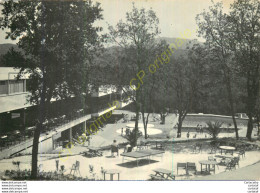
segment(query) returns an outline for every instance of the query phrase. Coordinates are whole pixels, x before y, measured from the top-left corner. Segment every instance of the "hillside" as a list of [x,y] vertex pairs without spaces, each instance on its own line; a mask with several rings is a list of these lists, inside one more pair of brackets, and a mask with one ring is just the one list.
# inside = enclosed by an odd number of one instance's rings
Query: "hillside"
[[[99,64],[103,63],[103,64],[107,63],[106,58],[110,56],[108,55],[115,55],[119,53],[121,49],[122,48],[120,48],[116,46],[113,46],[105,48],[105,53],[103,53],[103,57],[100,57],[96,58]],[[195,44],[200,42],[196,41],[198,40],[191,39],[187,39],[180,48],[176,51],[174,55],[176,56],[185,55],[186,52],[188,47],[190,47]],[[4,67],[3,66],[1,63],[1,57],[8,52],[9,49],[13,47],[18,50],[18,46],[14,44],[0,44],[0,67]],[[174,43],[176,44],[178,38],[161,37],[157,39],[158,41],[163,40],[164,40],[169,44]],[[112,65],[114,65],[114,63],[109,64]]]
[[[189,47],[191,47],[195,44],[197,44],[201,43],[194,39],[186,39],[186,40],[183,44],[179,49],[185,50],[186,49]],[[178,39],[179,38],[177,38],[161,37],[157,39],[160,40],[164,40],[169,44],[173,43],[177,44],[176,43]]]

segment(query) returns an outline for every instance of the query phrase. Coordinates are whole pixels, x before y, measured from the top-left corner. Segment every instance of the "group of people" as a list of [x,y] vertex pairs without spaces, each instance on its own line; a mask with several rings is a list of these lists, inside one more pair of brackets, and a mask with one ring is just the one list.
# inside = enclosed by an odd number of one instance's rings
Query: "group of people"
[[[193,136],[193,138],[197,138],[197,134],[203,134],[204,132],[202,125],[198,124],[196,128],[196,132]],[[186,135],[188,139],[189,137],[190,139],[190,132],[188,131]],[[205,138],[207,138],[207,136],[205,133]]]
[[202,134],[203,134],[203,129],[202,125],[198,124],[196,128],[196,132]]
[[[130,134],[130,130],[131,129],[127,128],[125,130],[125,135],[128,136]],[[121,136],[124,136],[124,128],[122,128],[121,131]]]
[[[115,157],[114,154],[115,153],[117,153],[117,156],[119,156],[119,146],[116,140],[113,140],[113,143],[111,145],[111,157]],[[132,150],[132,145],[131,147],[130,143],[127,143],[125,147],[124,152],[131,152]]]

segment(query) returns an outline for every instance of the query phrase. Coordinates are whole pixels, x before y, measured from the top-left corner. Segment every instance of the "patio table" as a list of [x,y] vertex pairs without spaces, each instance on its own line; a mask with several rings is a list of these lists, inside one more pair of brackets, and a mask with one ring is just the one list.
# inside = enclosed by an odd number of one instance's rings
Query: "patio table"
[[[210,174],[211,169],[210,168],[211,164],[213,166],[213,170],[215,174],[215,165],[219,163],[218,162],[213,160],[203,160],[198,162],[201,164],[201,173],[205,172],[206,173]],[[203,165],[207,166],[206,167],[203,171]]]
[[231,153],[231,155],[233,155],[233,151],[237,150],[236,149],[235,147],[229,146],[219,146],[220,151],[221,149],[221,153],[222,155],[222,150],[225,150],[226,152],[230,151]]
[[130,152],[126,152],[120,155],[123,157],[123,163],[124,161],[124,157],[127,157],[136,159],[137,163],[137,167],[138,167],[138,163],[139,159],[148,158],[149,162],[150,165],[150,157],[156,155],[162,154],[166,152],[159,150],[142,150],[140,151]]
[[136,159],[137,163],[137,167],[138,167],[138,163],[139,159],[141,159],[147,157],[149,160],[149,164],[150,162],[150,154],[148,153],[143,153],[139,152],[135,151],[137,152],[130,152],[122,153],[121,155],[123,158],[122,162],[124,162],[125,157],[133,158]]
[[158,176],[162,178],[162,179],[169,180],[175,180],[175,176],[173,175],[173,171],[165,169],[159,168],[152,171],[156,172],[155,173],[155,176]]
[[163,149],[165,145],[165,142],[169,141],[167,140],[154,140],[155,144],[156,142],[156,147],[154,148],[159,149]]
[[232,155],[215,155],[215,157],[224,158],[224,159],[227,158],[234,158],[234,156]]
[[115,169],[110,169],[112,170],[106,170],[104,173],[104,179],[105,181],[105,176],[106,174],[110,174],[110,180],[113,181],[113,176],[116,174],[118,174],[118,182],[120,179],[119,175],[120,177],[120,171]]
[[151,157],[157,155],[162,155],[160,157],[162,158],[163,157],[163,153],[164,153],[166,152],[162,150],[158,150],[144,149],[146,150],[141,150],[136,152],[146,153],[144,154],[149,154],[150,156]]

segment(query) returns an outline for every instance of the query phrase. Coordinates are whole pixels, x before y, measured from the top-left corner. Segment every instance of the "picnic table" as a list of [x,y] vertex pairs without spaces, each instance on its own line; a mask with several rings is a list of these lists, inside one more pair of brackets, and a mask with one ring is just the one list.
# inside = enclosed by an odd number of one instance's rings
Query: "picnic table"
[[173,171],[165,169],[159,168],[152,171],[156,172],[155,173],[155,175],[151,174],[153,175],[150,175],[152,179],[159,180],[175,180],[175,176],[173,175]]
[[115,169],[110,169],[112,170],[108,170],[104,171],[104,179],[105,181],[105,176],[106,174],[110,174],[110,180],[113,181],[113,176],[116,174],[118,174],[118,182],[120,178],[119,175],[120,177],[120,171]]
[[233,152],[237,149],[235,147],[229,146],[219,146],[220,151],[221,149],[221,153],[222,155],[222,150],[225,150],[226,154],[228,152],[231,152],[231,155],[233,155]]
[[156,145],[156,147],[154,148],[159,149],[164,149],[165,147],[165,142],[167,142],[167,140],[162,140],[164,141],[160,140],[154,140],[154,141]]
[[[203,160],[198,162],[201,164],[201,173],[206,172],[204,173],[210,174],[210,171],[214,171],[215,174],[215,165],[219,163],[218,162],[213,160]],[[204,170],[203,168],[204,164],[206,166]],[[210,168],[212,164],[213,168],[212,169]]]
[[101,148],[97,147],[88,147],[89,151],[89,153],[90,153],[94,156],[102,156],[103,155],[101,151],[100,153]]

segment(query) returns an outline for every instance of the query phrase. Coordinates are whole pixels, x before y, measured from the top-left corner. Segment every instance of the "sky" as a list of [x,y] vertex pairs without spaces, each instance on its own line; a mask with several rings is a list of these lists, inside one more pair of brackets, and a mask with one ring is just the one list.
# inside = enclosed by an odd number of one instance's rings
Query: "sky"
[[[135,6],[139,8],[143,8],[148,9],[152,8],[155,12],[160,21],[159,26],[161,32],[160,37],[179,37],[181,33],[188,29],[194,32],[197,28],[195,19],[196,15],[200,13],[205,9],[212,5],[211,0],[133,0],[93,0],[100,2],[103,10],[103,14],[104,20],[100,21],[95,24],[103,27],[104,33],[108,32],[107,27],[107,23],[113,26],[117,24],[120,19],[124,20],[127,12],[131,11],[132,7],[132,2],[135,2]],[[5,33],[0,29],[0,43],[16,43],[10,40],[5,40]],[[224,10],[228,10],[229,6],[234,0],[223,0]],[[198,38],[196,33],[191,34],[191,39],[195,39],[202,40]],[[221,0],[215,0],[216,2]]]

